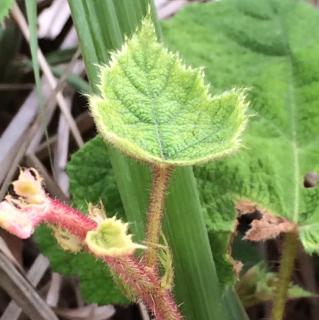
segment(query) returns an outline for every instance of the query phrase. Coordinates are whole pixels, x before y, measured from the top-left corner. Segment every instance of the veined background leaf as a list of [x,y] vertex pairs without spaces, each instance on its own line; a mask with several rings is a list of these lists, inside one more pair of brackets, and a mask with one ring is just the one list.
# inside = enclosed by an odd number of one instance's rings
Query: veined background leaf
[[110,214],[116,214],[123,217],[123,210],[119,193],[117,190],[115,180],[111,170],[111,164],[109,160],[109,155],[105,143],[101,137],[96,137],[86,144],[85,147],[72,156],[72,158],[68,165],[67,171],[70,178],[70,191],[72,194],[72,200],[74,205],[81,210],[87,211],[87,203],[98,204],[101,200],[108,216]]
[[207,69],[207,77],[215,88],[223,90],[235,85],[250,88],[250,98],[253,117],[244,141],[245,148],[234,157],[209,165],[209,172],[205,170],[207,184],[206,189],[211,187],[211,201],[209,213],[213,222],[221,219],[223,224],[235,218],[234,201],[239,198],[249,199],[279,216],[283,217],[300,225],[300,237],[307,252],[319,251],[318,225],[319,215],[319,189],[304,189],[303,184],[303,176],[316,168],[319,162],[319,58],[319,13],[308,5],[296,0],[226,0],[221,2],[189,7],[164,25],[164,31],[167,40],[173,49],[178,49],[185,60],[195,65],[204,65]]

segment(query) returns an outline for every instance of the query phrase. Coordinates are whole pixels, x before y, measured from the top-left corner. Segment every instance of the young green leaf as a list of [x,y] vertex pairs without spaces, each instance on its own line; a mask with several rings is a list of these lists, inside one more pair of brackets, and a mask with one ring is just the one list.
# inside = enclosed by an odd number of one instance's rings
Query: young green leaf
[[134,243],[132,240],[132,235],[128,234],[128,223],[125,223],[119,219],[113,218],[106,218],[102,221],[98,223],[98,227],[94,230],[89,231],[86,236],[85,242],[89,248],[96,256],[101,257],[107,256],[108,257],[118,257],[132,255],[136,249],[144,249],[147,247]]
[[245,95],[243,91],[234,89],[212,97],[209,92],[209,87],[205,86],[202,72],[185,66],[177,55],[168,51],[157,40],[154,27],[150,18],[145,18],[140,29],[132,38],[125,43],[121,50],[113,54],[109,65],[101,68],[100,98],[95,96],[90,98],[90,107],[99,131],[106,140],[133,157],[159,165],[191,165],[204,162],[221,157],[237,149],[240,142],[240,135],[245,127],[247,121]]
[[[224,90],[233,85],[248,87],[251,102],[253,117],[244,141],[245,148],[235,157],[209,165],[210,172],[205,175],[211,182],[211,192],[213,201],[209,213],[215,222],[215,215],[223,215],[223,224],[228,220],[230,224],[235,216],[235,201],[239,199],[248,200],[262,211],[266,209],[268,213],[283,218],[280,222],[287,222],[298,225],[300,237],[305,249],[311,253],[319,250],[318,222],[319,214],[319,188],[307,189],[303,187],[303,176],[318,167],[319,159],[318,145],[319,127],[319,77],[319,65],[317,57],[319,53],[319,13],[307,4],[293,0],[254,1],[250,0],[226,0],[218,3],[189,7],[166,25],[166,36],[170,43],[174,43],[173,49],[178,48],[186,60],[196,65],[206,65],[209,80],[220,90]],[[267,231],[270,238],[279,232],[275,224],[267,223],[271,228]]]

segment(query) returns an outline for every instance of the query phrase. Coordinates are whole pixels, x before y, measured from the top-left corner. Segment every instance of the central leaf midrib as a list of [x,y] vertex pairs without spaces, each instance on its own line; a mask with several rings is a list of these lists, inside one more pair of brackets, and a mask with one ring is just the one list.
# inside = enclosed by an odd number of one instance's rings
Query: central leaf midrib
[[[144,65],[144,68],[146,76],[146,84],[148,95],[151,101],[151,105],[152,119],[154,124],[155,132],[156,137],[159,145],[160,153],[161,158],[166,159],[165,154],[164,148],[164,143],[161,132],[160,128],[160,124],[158,121],[157,116],[158,118],[157,112],[157,108],[158,104],[157,100],[157,96],[154,97],[154,95],[151,89],[149,84],[150,84],[149,76],[147,68]],[[144,55],[144,59],[145,61],[145,57]]]
[[289,59],[289,65],[291,80],[289,83],[289,89],[288,93],[290,98],[290,111],[291,117],[290,115],[291,121],[291,143],[293,158],[294,183],[294,196],[293,217],[293,221],[296,222],[298,221],[299,212],[300,192],[299,186],[300,166],[298,146],[297,139],[297,130],[296,113],[296,109],[294,83],[293,67],[290,53],[288,57]]
[[300,164],[297,138],[296,103],[295,98],[294,81],[293,64],[292,53],[287,39],[288,39],[287,31],[285,29],[281,20],[281,16],[274,15],[277,17],[278,23],[282,37],[282,39],[286,47],[286,52],[288,60],[289,75],[288,80],[289,81],[288,88],[288,104],[290,117],[288,117],[290,121],[291,135],[291,144],[293,163],[293,171],[294,191],[292,219],[294,222],[298,222],[299,215],[300,197],[299,179],[300,173]]
[[154,124],[156,136],[159,144],[160,152],[161,157],[165,159],[164,150],[164,145],[161,132],[160,129],[160,125],[157,119],[157,110],[156,106],[158,105],[155,100],[157,99],[155,98],[154,98],[152,94],[150,95],[151,103],[152,117]]

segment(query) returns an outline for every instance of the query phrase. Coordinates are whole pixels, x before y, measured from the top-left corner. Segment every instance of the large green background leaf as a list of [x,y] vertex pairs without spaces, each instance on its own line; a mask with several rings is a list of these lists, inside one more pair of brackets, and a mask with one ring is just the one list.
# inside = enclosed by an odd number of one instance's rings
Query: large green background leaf
[[[319,162],[319,66],[319,13],[308,5],[296,0],[262,0],[258,1],[246,0],[227,0],[222,2],[190,7],[164,25],[165,36],[172,48],[180,50],[183,57],[195,65],[206,65],[208,78],[214,87],[223,90],[234,85],[248,87],[250,91],[251,108],[254,116],[251,120],[244,142],[245,148],[234,157],[211,165],[209,174],[205,169],[207,184],[211,186],[211,200],[209,213],[214,223],[218,220],[232,221],[235,215],[233,200],[241,197],[255,202],[274,213],[300,225],[301,239],[306,250],[312,252],[319,250],[319,244],[317,232],[319,215],[318,210],[319,194],[318,189],[304,189],[303,184],[303,176],[308,172],[315,169]],[[213,228],[218,229],[220,225],[216,224]]]

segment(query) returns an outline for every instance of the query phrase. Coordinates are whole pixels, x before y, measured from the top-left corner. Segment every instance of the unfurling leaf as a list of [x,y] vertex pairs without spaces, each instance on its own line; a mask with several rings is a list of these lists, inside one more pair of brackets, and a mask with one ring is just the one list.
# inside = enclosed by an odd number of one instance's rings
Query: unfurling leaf
[[107,218],[100,222],[95,230],[90,231],[87,233],[85,242],[93,253],[97,256],[119,257],[122,256],[132,255],[136,249],[144,249],[147,247],[134,243],[131,238],[132,236],[127,233],[128,229],[128,224],[114,217],[111,218]]
[[209,92],[209,86],[205,85],[202,71],[193,69],[184,65],[178,55],[170,52],[157,40],[154,28],[150,18],[145,18],[139,31],[129,40],[125,44],[120,51],[113,53],[111,61],[108,66],[102,66],[100,70],[100,97],[95,96],[90,98],[90,107],[98,129],[104,138],[118,148],[135,158],[160,165],[190,165],[206,162],[212,159],[219,158],[237,149],[240,143],[240,136],[247,123],[245,91],[234,89],[212,97]]
[[6,196],[4,201],[0,202],[0,227],[20,238],[23,239],[29,238],[33,233],[36,226],[46,219],[52,203],[45,193],[42,183],[42,179],[35,169],[24,169],[20,171],[18,179],[13,182],[14,196],[10,195]]
[[31,168],[26,170],[20,170],[19,176],[17,180],[12,183],[14,191],[17,195],[21,197],[30,204],[40,204],[44,202],[46,197],[42,184],[43,179],[40,176],[36,170]]
[[[274,295],[275,290],[275,286],[277,279],[276,273],[271,272],[267,271],[266,267],[262,264],[258,264],[249,269],[243,276],[239,282],[236,287],[240,298],[245,307],[250,307],[256,304],[272,300]],[[297,285],[291,283],[288,292],[288,298],[293,299],[299,298],[303,298],[316,297],[317,295],[304,289]]]
[[231,224],[236,219],[235,204],[238,200],[247,199],[274,216],[282,218],[298,226],[300,239],[306,251],[312,253],[319,251],[319,187],[304,188],[304,177],[307,173],[317,171],[319,163],[319,63],[317,58],[319,54],[319,12],[303,2],[294,0],[225,0],[220,2],[188,7],[165,25],[166,37],[173,49],[177,49],[188,62],[206,67],[207,78],[213,83],[218,92],[234,86],[249,88],[249,95],[252,117],[243,142],[244,148],[234,157],[213,163],[206,167],[197,169],[198,176],[206,179],[205,194],[210,193],[211,202],[207,212],[211,220],[218,221],[224,225]]
[[67,231],[61,228],[51,226],[52,231],[53,229],[53,234],[57,242],[63,249],[64,250],[72,253],[76,253],[80,252],[83,248],[83,241],[73,235]]
[[95,229],[97,225],[94,221],[84,215],[80,212],[49,196],[45,191],[42,185],[42,179],[36,170],[31,168],[21,170],[18,179],[13,182],[15,196],[7,195],[4,201],[0,202],[0,226],[9,232],[22,239],[30,237],[33,233],[36,227],[42,224],[45,224],[66,230],[77,238],[83,241],[88,231]]

